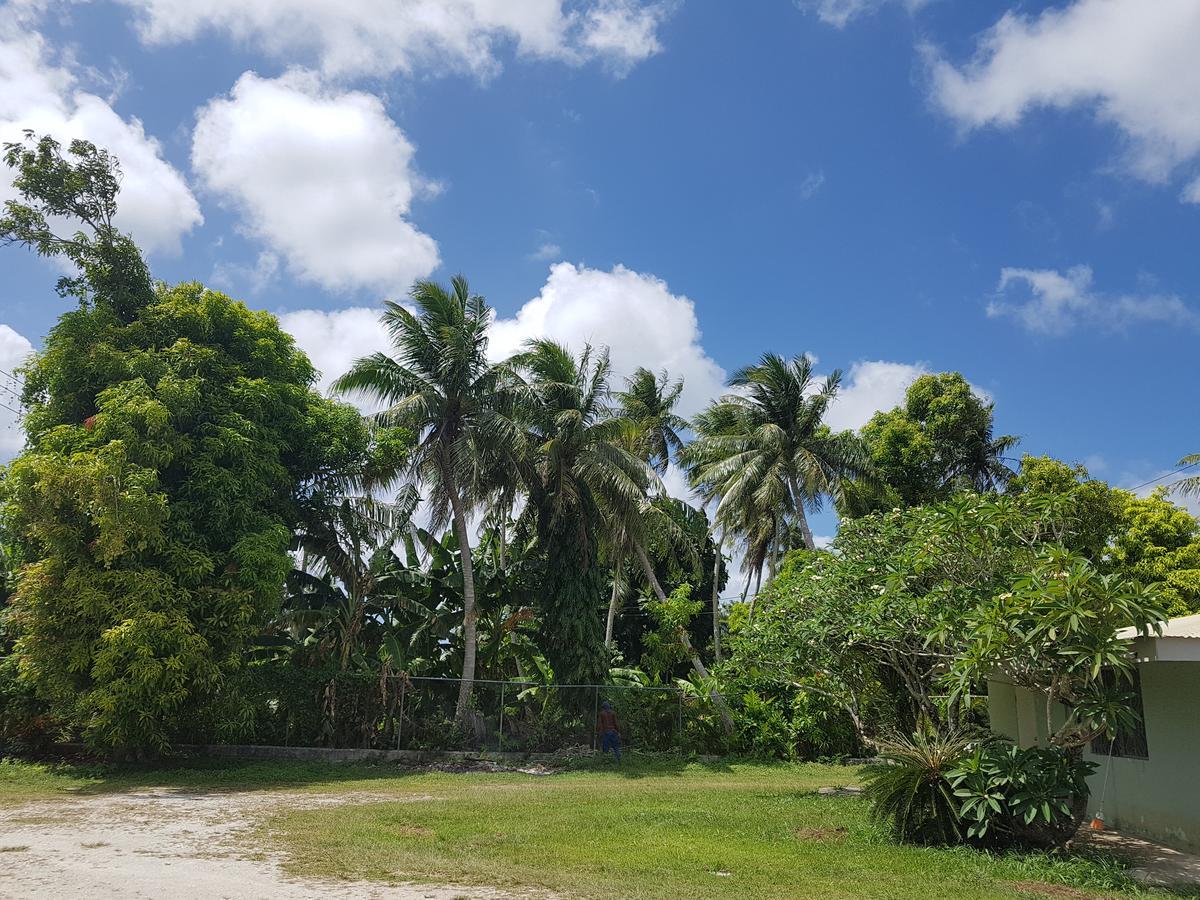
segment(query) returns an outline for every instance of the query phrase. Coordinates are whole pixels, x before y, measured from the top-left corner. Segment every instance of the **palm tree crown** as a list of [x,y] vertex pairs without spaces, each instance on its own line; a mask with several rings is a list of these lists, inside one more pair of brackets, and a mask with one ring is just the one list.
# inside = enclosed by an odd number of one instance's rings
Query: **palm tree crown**
[[820,509],[825,496],[838,496],[846,479],[865,476],[870,465],[858,438],[850,432],[834,433],[822,422],[840,384],[840,372],[835,372],[820,384],[815,382],[809,357],[799,357],[788,361],[775,354],[765,354],[758,363],[736,372],[729,384],[737,391],[726,395],[697,418],[698,439],[683,453],[695,485],[706,498],[719,499],[715,518],[723,525],[754,538],[750,550],[763,547],[789,518],[800,528],[806,548],[815,547],[805,511]]
[[546,561],[544,628],[557,678],[590,681],[602,675],[604,664],[600,611],[604,589],[603,571],[598,560],[598,538],[604,532],[639,529],[641,505],[653,475],[648,466],[622,444],[630,426],[610,405],[608,352],[585,348],[577,359],[565,346],[550,340],[534,340],[510,363],[524,378],[522,421],[526,431],[521,472]]
[[661,371],[657,377],[645,367],[639,367],[631,378],[627,380],[627,389],[616,394],[624,418],[628,420],[632,428],[631,436],[634,452],[649,463],[658,474],[664,474],[672,456],[682,450],[684,445],[680,432],[689,428],[689,422],[674,412],[684,386],[682,379],[671,381],[666,371]]

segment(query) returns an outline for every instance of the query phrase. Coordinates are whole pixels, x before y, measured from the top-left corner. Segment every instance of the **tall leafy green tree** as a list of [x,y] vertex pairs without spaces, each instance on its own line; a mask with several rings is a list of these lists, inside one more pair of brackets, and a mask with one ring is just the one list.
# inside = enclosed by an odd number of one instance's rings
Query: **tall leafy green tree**
[[850,516],[902,506],[913,506],[945,499],[957,490],[994,491],[1003,488],[1014,474],[1005,457],[1019,441],[1012,435],[993,435],[993,405],[979,396],[960,373],[941,373],[919,377],[907,390],[903,404],[893,410],[877,413],[860,431],[876,477],[849,485],[839,511]]
[[450,519],[460,547],[464,590],[464,656],[456,716],[463,723],[468,715],[475,669],[477,609],[469,524],[470,515],[494,488],[488,476],[502,469],[494,461],[514,452],[518,435],[508,414],[511,396],[506,387],[507,369],[490,363],[487,352],[491,311],[483,297],[471,293],[466,279],[456,275],[448,288],[431,281],[417,281],[409,294],[418,311],[414,312],[397,302],[387,301],[381,321],[393,341],[393,356],[380,352],[360,359],[335,384],[336,391],[366,394],[388,405],[377,417],[382,424],[406,428],[418,436],[410,457],[410,471],[428,491],[433,522],[439,527]]
[[[79,308],[64,314],[24,373],[27,446],[7,472],[4,514],[23,558],[8,619],[22,676],[49,704],[56,717],[98,747],[161,750],[180,736],[233,736],[248,727],[252,714],[241,687],[245,651],[278,606],[300,493],[329,459],[324,401],[310,389],[316,373],[273,318],[195,284],[155,287],[136,244],[113,226],[120,178],[115,160],[85,141],[74,141],[65,153],[55,141],[30,139],[5,149],[21,199],[7,202],[0,224],[0,238],[73,263],[79,274],[61,280],[59,292],[79,298]],[[60,221],[79,230],[60,235]]]

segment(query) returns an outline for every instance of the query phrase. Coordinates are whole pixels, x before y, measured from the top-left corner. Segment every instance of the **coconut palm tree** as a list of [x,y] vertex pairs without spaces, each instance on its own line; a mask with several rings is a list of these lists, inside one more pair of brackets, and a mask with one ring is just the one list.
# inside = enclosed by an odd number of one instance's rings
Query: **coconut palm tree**
[[599,539],[609,521],[634,522],[653,476],[646,464],[625,447],[630,425],[611,407],[609,384],[611,368],[607,351],[586,347],[578,358],[560,343],[544,339],[531,341],[509,364],[525,379],[521,418],[526,432],[520,470],[531,512],[536,515],[538,541],[545,558],[543,629],[546,645],[557,680],[590,682],[602,676],[605,666],[599,611],[604,588],[603,570],[599,560]]
[[[690,427],[688,421],[674,412],[684,385],[682,378],[672,381],[664,368],[657,377],[648,369],[640,366],[627,381],[627,390],[614,393],[620,414],[627,422],[627,448],[660,475],[665,474],[673,454],[682,450],[684,445],[680,432]],[[631,552],[628,536],[628,523],[610,520],[605,540],[612,572],[612,590],[606,623],[605,644],[611,647],[615,622],[621,599],[627,585],[623,585],[624,565]],[[653,511],[648,499],[641,504],[644,513],[652,515]]]
[[[1183,496],[1200,497],[1200,476],[1193,475],[1178,481],[1171,486],[1171,490]],[[1200,464],[1200,453],[1188,455],[1180,459],[1177,465],[1183,469],[1190,468]]]
[[389,300],[380,319],[393,344],[393,355],[379,352],[360,359],[334,385],[335,391],[365,394],[388,406],[375,416],[381,423],[409,428],[417,437],[410,459],[411,473],[427,493],[434,530],[451,521],[460,548],[464,591],[463,637],[464,660],[456,711],[458,722],[466,722],[475,670],[477,609],[468,518],[481,501],[495,486],[488,483],[489,474],[501,470],[494,460],[514,453],[519,434],[507,412],[511,407],[507,368],[489,363],[487,351],[491,310],[482,296],[471,294],[466,279],[456,275],[448,288],[431,281],[418,281],[408,294],[417,311]]
[[674,412],[684,386],[682,378],[671,382],[665,369],[657,377],[646,368],[639,366],[632,378],[627,380],[627,390],[615,393],[622,415],[631,425],[631,449],[660,475],[664,474],[673,454],[683,449],[683,441],[679,433],[689,428],[689,422]]
[[868,476],[869,461],[858,437],[850,432],[834,433],[822,422],[838,390],[841,373],[836,371],[821,384],[815,382],[809,357],[798,357],[788,361],[775,354],[765,354],[758,363],[736,372],[728,384],[738,390],[723,397],[696,419],[698,436],[683,455],[694,483],[706,499],[719,499],[715,519],[748,539],[748,553],[758,571],[782,549],[776,537],[787,530],[788,519],[798,527],[806,549],[816,548],[805,512],[820,509],[825,497],[839,497],[844,480]]

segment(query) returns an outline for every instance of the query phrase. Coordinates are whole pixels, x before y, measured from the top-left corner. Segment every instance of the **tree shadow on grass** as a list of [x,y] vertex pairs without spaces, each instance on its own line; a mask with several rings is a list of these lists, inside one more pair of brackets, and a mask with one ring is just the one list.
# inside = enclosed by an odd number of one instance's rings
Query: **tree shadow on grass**
[[376,780],[390,780],[426,774],[426,770],[405,767],[392,763],[341,763],[283,760],[196,759],[169,759],[146,763],[59,762],[48,766],[50,774],[66,779],[77,779],[78,785],[63,784],[63,794],[74,796],[93,796],[157,788],[181,794],[310,788]]

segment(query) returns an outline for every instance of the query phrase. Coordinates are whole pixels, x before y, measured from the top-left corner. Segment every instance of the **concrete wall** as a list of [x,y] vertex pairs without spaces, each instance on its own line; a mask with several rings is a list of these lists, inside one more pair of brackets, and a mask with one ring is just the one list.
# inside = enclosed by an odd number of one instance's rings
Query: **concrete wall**
[[[1200,850],[1200,664],[1189,662],[1153,662],[1140,664],[1148,760],[1112,757],[1107,789],[1101,802],[1108,758],[1085,751],[1085,757],[1099,763],[1089,782],[1092,792],[1088,812],[1096,812],[1102,801],[1106,822],[1114,828],[1194,851]],[[1043,746],[1048,742],[1044,699],[1027,690],[997,680],[989,682],[989,709],[993,729],[1024,746]],[[1055,711],[1054,726],[1062,721],[1061,711]]]

